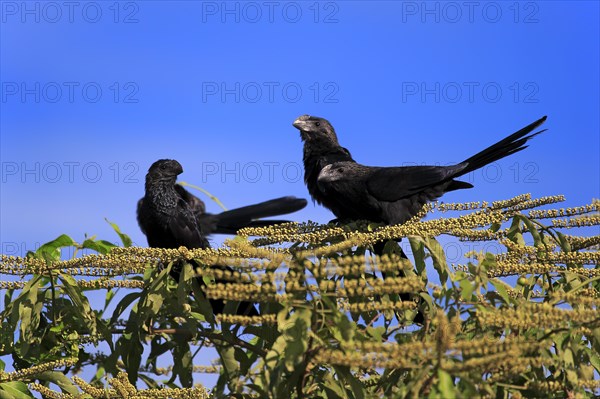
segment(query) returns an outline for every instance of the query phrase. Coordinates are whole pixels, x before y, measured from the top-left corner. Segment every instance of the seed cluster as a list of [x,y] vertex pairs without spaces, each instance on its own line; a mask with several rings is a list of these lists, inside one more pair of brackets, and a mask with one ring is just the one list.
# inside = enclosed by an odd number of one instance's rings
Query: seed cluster
[[[563,195],[533,199],[526,193],[504,201],[459,203],[437,203],[425,205],[419,214],[403,225],[389,226],[358,222],[347,225],[320,225],[312,222],[243,229],[221,248],[207,249],[114,248],[108,255],[89,255],[69,260],[50,262],[34,257],[0,256],[0,274],[22,277],[17,281],[0,281],[0,289],[21,290],[28,284],[27,275],[74,276],[77,286],[84,289],[126,289],[147,290],[153,279],[134,280],[127,277],[193,262],[195,276],[204,278],[203,290],[207,298],[272,305],[273,301],[292,308],[313,310],[312,323],[323,322],[324,314],[336,306],[357,323],[360,332],[381,328],[368,325],[383,315],[409,316],[417,311],[429,312],[419,340],[403,339],[403,333],[382,336],[374,340],[341,338],[334,331],[327,338],[313,337],[320,345],[311,348],[309,367],[348,366],[366,386],[377,386],[378,382],[367,370],[386,369],[408,371],[436,368],[459,378],[483,370],[487,382],[499,383],[543,366],[548,370],[568,369],[569,365],[549,355],[555,342],[550,339],[552,332],[569,329],[571,333],[590,337],[598,335],[600,298],[595,283],[600,275],[599,235],[584,237],[556,233],[557,229],[600,225],[600,201],[579,207],[541,210],[535,208],[563,201]],[[470,251],[467,256],[476,259],[467,265],[456,265],[450,283],[428,284],[427,276],[416,274],[412,261],[395,254],[369,255],[363,249],[382,241],[419,238],[423,242],[444,233],[463,241],[496,241],[504,247],[500,253],[486,254]],[[208,393],[203,387],[184,389],[139,390],[130,384],[124,372],[107,381],[111,387],[99,388],[74,375],[71,379],[83,394],[93,398],[208,398]],[[33,381],[37,374],[77,364],[75,359],[65,359],[9,373],[0,371],[0,382],[27,381],[30,389],[50,398],[74,398],[78,395],[57,392]],[[255,316],[217,314],[214,319],[217,324],[249,327],[267,325],[280,333],[283,328],[281,314],[266,313]],[[568,384],[554,381],[525,382],[520,387],[556,393],[568,388]],[[493,278],[520,275],[517,286],[494,292],[487,288]],[[191,304],[178,297],[181,307],[173,320],[181,326],[193,313]],[[102,334],[78,334],[76,345],[103,341]],[[576,385],[583,389],[600,390],[598,381],[581,377]],[[559,279],[569,280],[569,292],[547,289]],[[194,366],[194,372],[220,373],[224,366]],[[426,215],[449,212],[467,212],[458,216],[422,220]],[[531,219],[552,219],[550,228],[537,221],[522,222],[525,209]],[[443,309],[441,303],[451,303],[459,309],[450,317]],[[158,375],[173,373],[172,367],[149,370]],[[458,288],[456,297],[444,296],[450,284]],[[546,329],[548,334],[519,334],[524,331]],[[225,339],[207,337],[206,346],[211,342],[216,346]],[[435,258],[432,249],[426,248],[425,257]],[[57,287],[69,285],[58,278]],[[478,333],[473,332],[473,324],[482,327]],[[299,326],[293,333],[301,336],[303,332]],[[510,393],[515,397],[521,395],[517,390]],[[465,319],[468,312],[470,325]]]
[[34,391],[41,393],[44,397],[60,399],[74,399],[83,397],[83,393],[88,397],[100,399],[108,398],[113,399],[121,398],[126,399],[157,399],[161,398],[184,399],[207,399],[211,396],[204,387],[184,388],[168,389],[170,388],[137,390],[129,381],[126,373],[122,372],[114,378],[108,381],[112,388],[105,388],[103,389],[92,386],[79,377],[75,376],[71,380],[81,389],[82,394],[70,394],[58,392],[38,383],[33,383],[29,384],[29,388]]
[[65,359],[56,361],[44,363],[24,369],[8,373],[0,370],[0,382],[16,381],[20,381],[25,380],[32,376],[48,371],[54,370],[58,368],[72,366],[77,362],[77,359]]

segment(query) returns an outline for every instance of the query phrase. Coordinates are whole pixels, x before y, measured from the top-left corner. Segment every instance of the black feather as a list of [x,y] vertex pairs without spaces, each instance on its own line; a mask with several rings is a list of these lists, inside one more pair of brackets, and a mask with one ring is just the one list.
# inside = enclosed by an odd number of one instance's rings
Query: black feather
[[450,166],[372,167],[359,164],[354,161],[349,151],[339,145],[337,135],[329,122],[322,118],[304,115],[295,121],[294,126],[301,130],[301,135],[304,145],[305,182],[313,199],[331,210],[339,220],[355,220],[362,219],[389,224],[403,223],[419,212],[424,204],[438,198],[449,191],[474,187],[469,183],[454,179],[500,159],[527,148],[526,142],[544,131],[532,132],[546,120],[545,116],[458,164]]

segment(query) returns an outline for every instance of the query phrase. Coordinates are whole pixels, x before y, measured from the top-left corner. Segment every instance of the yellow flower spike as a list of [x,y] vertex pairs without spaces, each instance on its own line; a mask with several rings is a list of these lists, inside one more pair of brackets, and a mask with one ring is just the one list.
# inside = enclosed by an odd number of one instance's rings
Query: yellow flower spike
[[29,384],[29,389],[36,391],[42,394],[45,398],[52,399],[65,399],[70,398],[73,396],[57,392],[49,388],[38,383],[33,383]]
[[0,382],[18,381],[48,371],[52,371],[59,368],[72,366],[76,364],[77,359],[64,359],[55,361],[43,363],[38,365],[12,372],[5,372],[0,375]]

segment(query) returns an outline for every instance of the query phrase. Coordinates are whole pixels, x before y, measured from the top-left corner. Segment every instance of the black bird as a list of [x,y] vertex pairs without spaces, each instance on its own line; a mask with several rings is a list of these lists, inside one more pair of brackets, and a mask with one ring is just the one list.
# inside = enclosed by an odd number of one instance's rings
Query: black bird
[[[316,116],[302,115],[294,121],[293,126],[300,130],[301,139],[304,143],[303,158],[305,172],[304,179],[312,199],[331,210],[339,221],[366,220],[390,225],[404,223],[419,212],[424,204],[438,198],[448,191],[474,187],[469,183],[454,179],[504,157],[524,149],[527,141],[542,131],[528,135],[546,120],[546,116],[460,163],[452,166],[370,167],[356,163],[348,150],[340,145],[334,127],[326,120]],[[373,244],[373,252],[378,255],[384,254],[385,241]],[[413,322],[422,324],[425,318],[421,312],[417,312]],[[401,293],[400,298],[404,301],[411,299],[411,295]],[[399,246],[400,257],[407,257]]]
[[[262,226],[277,223],[282,221],[257,221],[253,219],[290,213],[303,208],[306,204],[306,200],[293,197],[285,197],[229,211],[216,215],[205,213],[205,207],[203,202],[176,183],[177,176],[183,172],[181,164],[175,160],[161,159],[152,164],[146,176],[145,189],[145,196],[138,201],[137,212],[138,223],[142,231],[146,235],[149,247],[176,248],[183,246],[191,249],[211,247],[206,237],[212,233],[234,233],[240,228],[248,226]],[[257,313],[253,305],[242,301],[238,309],[238,313],[252,315]],[[220,300],[210,300],[214,313],[222,313],[225,304]],[[170,275],[178,281],[181,265],[173,265]],[[199,283],[203,284],[202,279],[198,279]]]
[[149,247],[172,248],[177,248],[184,246],[190,249],[200,248],[204,249],[210,247],[205,233],[201,231],[191,207],[175,188],[177,176],[183,172],[181,164],[175,160],[166,160],[159,160],[152,164],[146,176],[145,187],[145,196],[138,201],[137,210],[138,223],[142,231],[146,235]]
[[293,126],[299,129],[304,143],[304,152],[305,182],[313,199],[328,208],[341,220],[367,220],[391,225],[404,223],[419,212],[424,204],[438,198],[449,191],[474,187],[469,183],[454,179],[528,147],[525,142],[546,130],[530,133],[547,120],[545,116],[502,140],[456,165],[448,166],[372,167],[362,165],[355,162],[347,149],[340,146],[334,129],[328,121],[322,118],[304,115],[294,121]]

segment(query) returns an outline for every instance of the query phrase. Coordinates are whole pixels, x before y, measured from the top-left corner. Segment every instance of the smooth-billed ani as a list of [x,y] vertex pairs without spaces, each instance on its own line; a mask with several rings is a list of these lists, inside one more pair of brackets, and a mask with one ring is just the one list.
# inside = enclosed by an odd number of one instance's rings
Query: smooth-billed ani
[[[469,183],[454,179],[525,148],[525,143],[540,132],[529,134],[546,120],[546,116],[458,164],[450,166],[372,167],[356,163],[348,150],[340,145],[334,128],[326,119],[307,115],[302,115],[293,122],[293,126],[300,130],[301,139],[304,143],[303,158],[305,172],[304,179],[312,199],[331,210],[340,221],[364,220],[390,225],[404,223],[419,212],[424,204],[438,198],[448,191],[474,187]],[[378,255],[384,254],[385,242],[378,242],[373,245],[373,252]],[[425,317],[419,311],[413,321],[421,324]],[[400,298],[404,301],[411,299],[411,295],[401,294]],[[399,248],[400,255],[406,259],[404,252]],[[404,272],[398,271],[399,275],[403,276]]]
[[448,166],[369,167],[356,163],[352,158],[349,151],[339,145],[336,133],[331,124],[325,119],[307,115],[302,115],[292,124],[300,131],[304,146],[305,182],[313,199],[328,208],[341,220],[367,220],[391,225],[404,223],[419,212],[423,205],[438,198],[448,191],[474,187],[469,183],[454,179],[526,148],[525,142],[546,130],[531,133],[546,120],[545,116],[502,140],[456,165]]
[[[138,201],[137,212],[138,225],[146,236],[150,247],[169,248],[178,248],[182,246],[192,249],[201,248],[211,248],[206,236],[212,233],[234,233],[240,228],[250,226],[263,226],[283,222],[276,220],[254,220],[261,217],[275,216],[293,212],[303,208],[306,204],[306,200],[293,197],[284,197],[214,215],[205,212],[205,207],[203,202],[176,183],[177,176],[183,172],[181,164],[175,160],[161,159],[152,164],[146,176],[145,189],[145,196]],[[256,315],[256,310],[251,303],[241,302],[237,314]],[[225,304],[220,300],[210,300],[214,313],[222,313]],[[175,280],[179,280],[181,265],[173,265],[171,275]],[[198,282],[203,285],[202,279],[198,278]]]

